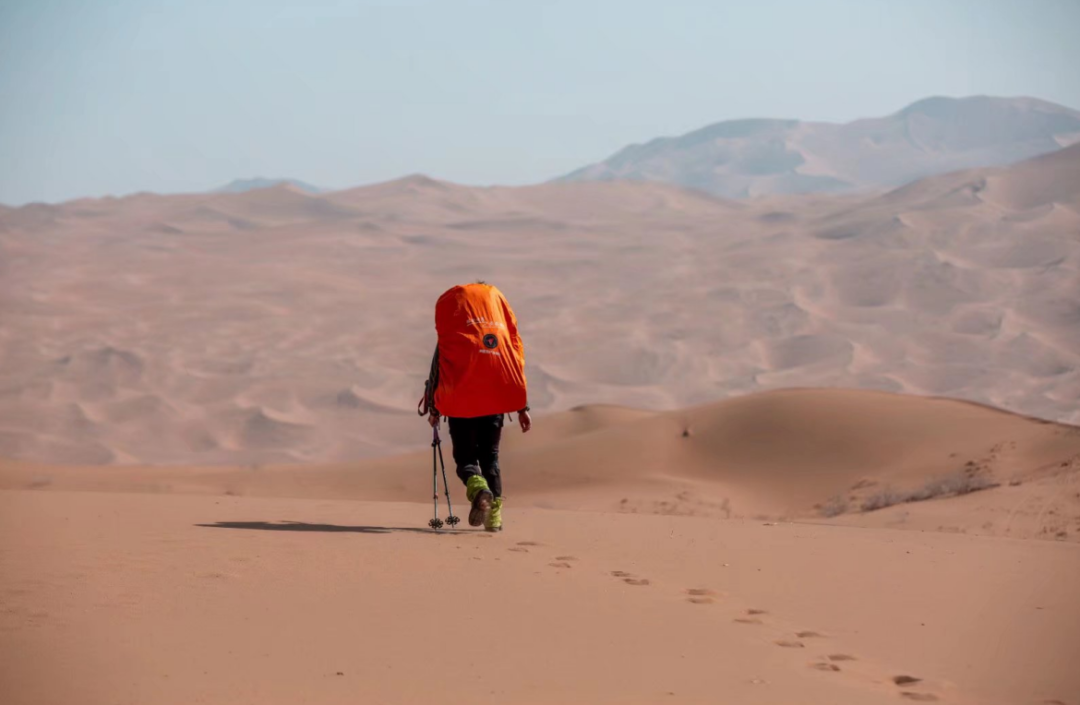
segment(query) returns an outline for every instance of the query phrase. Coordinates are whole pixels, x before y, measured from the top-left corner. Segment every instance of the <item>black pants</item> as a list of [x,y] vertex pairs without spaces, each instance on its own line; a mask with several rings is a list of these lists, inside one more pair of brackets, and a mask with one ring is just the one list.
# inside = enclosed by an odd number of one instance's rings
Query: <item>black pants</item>
[[504,415],[496,415],[471,418],[449,418],[448,422],[457,474],[465,484],[472,475],[483,475],[494,497],[498,498],[502,496],[502,487],[498,459]]

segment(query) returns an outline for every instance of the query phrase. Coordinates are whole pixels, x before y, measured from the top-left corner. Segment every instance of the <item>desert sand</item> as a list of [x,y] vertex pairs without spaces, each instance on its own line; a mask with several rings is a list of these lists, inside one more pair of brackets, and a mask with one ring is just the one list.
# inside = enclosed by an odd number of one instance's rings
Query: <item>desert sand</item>
[[[763,393],[680,411],[652,412],[594,405],[538,418],[534,435],[509,434],[503,460],[507,499],[505,531],[429,531],[431,452],[348,464],[266,467],[61,467],[10,461],[0,464],[0,676],[6,703],[552,703],[1076,703],[1080,688],[1074,656],[1080,649],[1080,429],[963,402],[866,391],[796,390]],[[864,512],[870,499],[937,486],[932,498]],[[960,477],[984,489],[953,497],[943,479]],[[463,515],[461,486],[451,473],[452,498]]]
[[[0,209],[0,701],[5,705],[191,703],[636,703],[1080,705],[1080,238],[1080,145],[1006,167],[950,172],[878,194],[764,196],[736,202],[652,182],[590,182],[478,188],[417,177],[327,194],[290,186],[205,194],[132,196]],[[500,286],[519,315],[536,426],[527,436],[510,424],[503,447],[506,531],[431,530],[431,432],[413,412],[435,341],[432,304],[447,287],[479,277]],[[450,468],[452,498],[464,516],[463,491]]]
[[769,389],[832,386],[962,398],[1054,421],[1080,421],[1080,145],[1006,168],[974,170],[925,179],[888,193],[864,196],[798,196],[729,201],[664,185],[632,182],[556,183],[525,187],[466,187],[419,177],[316,196],[287,186],[236,193],[127,197],[32,205],[0,212],[0,456],[47,463],[176,465],[314,463],[393,455],[425,446],[413,415],[435,342],[433,307],[438,295],[454,284],[483,277],[506,292],[522,323],[532,408],[546,414],[602,403],[664,412]]

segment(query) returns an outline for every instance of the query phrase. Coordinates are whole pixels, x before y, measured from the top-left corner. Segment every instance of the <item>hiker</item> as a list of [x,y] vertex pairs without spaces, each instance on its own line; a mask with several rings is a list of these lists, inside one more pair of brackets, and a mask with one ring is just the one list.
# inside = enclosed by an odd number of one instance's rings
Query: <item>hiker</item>
[[438,341],[422,406],[426,406],[429,423],[437,428],[443,416],[447,416],[457,474],[465,485],[467,499],[471,504],[469,523],[473,526],[483,525],[487,531],[501,531],[503,499],[499,459],[499,448],[505,416],[516,411],[522,432],[528,432],[531,426],[524,371],[524,350],[515,315],[503,294],[495,286],[480,281],[450,288],[437,300],[435,320]]

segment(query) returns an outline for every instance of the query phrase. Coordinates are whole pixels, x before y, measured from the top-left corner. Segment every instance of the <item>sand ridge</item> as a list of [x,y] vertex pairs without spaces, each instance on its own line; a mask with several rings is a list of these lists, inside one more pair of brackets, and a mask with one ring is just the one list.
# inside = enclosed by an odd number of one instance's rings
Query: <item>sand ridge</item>
[[[804,389],[767,392],[674,412],[646,412],[614,407],[584,407],[539,418],[535,433],[525,436],[509,423],[501,456],[509,505],[623,513],[830,523],[1080,542],[1080,428],[1029,418],[970,403],[869,391]],[[349,463],[218,467],[64,467],[14,461],[0,461],[0,488],[51,491],[79,490],[397,501],[420,501],[431,494],[432,450]],[[460,491],[447,439],[444,449],[452,490]]]
[[884,195],[768,197],[734,202],[661,184],[635,182],[557,183],[515,188],[472,188],[418,176],[330,194],[312,194],[287,185],[238,193],[88,199],[55,205],[36,204],[0,212],[0,317],[0,456],[64,464],[252,464],[345,461],[423,448],[411,417],[434,343],[432,304],[443,290],[458,282],[486,278],[505,290],[522,322],[532,407],[544,414],[596,403],[669,411],[763,390],[809,386],[850,387],[969,399],[1052,420],[1080,422],[1080,242],[1070,235],[1080,224],[1080,145],[1009,167],[961,172],[922,180]]

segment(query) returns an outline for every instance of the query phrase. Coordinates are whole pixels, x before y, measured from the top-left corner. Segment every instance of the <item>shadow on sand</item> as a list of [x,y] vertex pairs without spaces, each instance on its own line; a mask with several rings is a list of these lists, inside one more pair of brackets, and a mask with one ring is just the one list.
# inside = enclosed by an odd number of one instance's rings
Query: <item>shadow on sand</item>
[[436,532],[429,528],[413,527],[355,526],[347,526],[327,524],[317,524],[289,521],[274,522],[250,521],[248,522],[217,522],[210,524],[195,524],[200,527],[274,531],[323,532],[344,532],[378,534],[401,532],[429,534],[437,533],[442,534],[474,534],[483,536],[485,533],[475,531],[442,529]]

